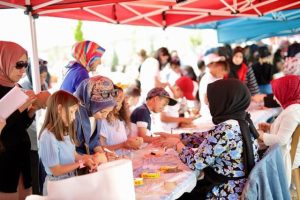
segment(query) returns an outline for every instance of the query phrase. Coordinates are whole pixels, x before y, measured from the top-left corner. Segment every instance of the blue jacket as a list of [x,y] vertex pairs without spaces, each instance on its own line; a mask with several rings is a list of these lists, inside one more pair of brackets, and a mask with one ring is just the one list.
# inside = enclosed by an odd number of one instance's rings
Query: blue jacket
[[249,176],[243,192],[243,196],[245,200],[287,200],[291,199],[285,171],[285,167],[283,162],[281,150],[279,145],[275,145],[271,147],[262,160],[258,162],[252,170]]
[[60,88],[61,89],[69,92],[73,94],[74,93],[81,82],[89,77],[88,71],[80,64],[76,62],[74,62],[69,64],[67,73],[64,79]]

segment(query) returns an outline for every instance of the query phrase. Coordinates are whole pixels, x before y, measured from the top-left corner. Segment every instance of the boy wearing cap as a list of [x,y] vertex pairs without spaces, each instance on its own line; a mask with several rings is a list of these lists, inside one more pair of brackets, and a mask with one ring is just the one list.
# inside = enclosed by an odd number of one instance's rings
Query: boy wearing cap
[[225,75],[229,73],[229,67],[226,61],[225,62],[225,57],[212,53],[213,54],[209,54],[204,58],[205,64],[206,64],[208,68],[207,72],[202,78],[200,82],[199,89],[199,97],[201,105],[200,112],[201,116],[208,119],[212,118],[210,113],[209,108],[206,102],[206,96],[207,88],[208,84],[212,83],[218,80],[223,79]]
[[171,132],[172,129],[176,128],[181,124],[191,124],[195,117],[188,117],[190,118],[183,117],[179,117],[179,111],[181,107],[182,104],[185,103],[185,100],[189,101],[193,101],[196,99],[193,95],[194,85],[192,79],[186,76],[183,76],[176,80],[175,84],[171,87],[170,86],[171,93],[170,91],[171,96],[179,102],[176,105],[172,106],[166,106],[165,110],[162,112],[160,116],[161,120],[161,128],[162,130],[167,132]]
[[153,141],[154,139],[151,132],[154,120],[153,117],[156,114],[154,113],[158,113],[162,112],[166,105],[168,105],[172,106],[178,103],[177,102],[177,101],[171,98],[169,94],[165,89],[157,87],[158,88],[154,88],[148,92],[146,99],[146,103],[143,104],[135,109],[132,113],[130,119],[132,123],[136,125],[137,129],[137,136],[141,137],[145,140],[143,141],[149,143]]

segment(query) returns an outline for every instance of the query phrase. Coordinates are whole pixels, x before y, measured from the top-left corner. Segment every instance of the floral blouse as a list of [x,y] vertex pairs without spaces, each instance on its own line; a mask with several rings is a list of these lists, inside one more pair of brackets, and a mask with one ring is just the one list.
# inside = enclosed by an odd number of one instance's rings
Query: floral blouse
[[[234,120],[229,120],[215,126],[214,129],[204,132],[197,132],[193,134],[181,134],[181,140],[186,146],[179,155],[182,161],[188,165],[192,169],[202,170],[210,165],[217,173],[230,177],[240,177],[244,176],[244,167],[242,158],[243,148],[242,136],[238,122]],[[246,179],[230,180],[227,183],[216,186],[207,194],[207,199],[230,199],[234,200],[238,199],[242,192]],[[258,154],[257,155],[258,145],[257,140],[253,140],[253,148],[256,163],[259,159]]]

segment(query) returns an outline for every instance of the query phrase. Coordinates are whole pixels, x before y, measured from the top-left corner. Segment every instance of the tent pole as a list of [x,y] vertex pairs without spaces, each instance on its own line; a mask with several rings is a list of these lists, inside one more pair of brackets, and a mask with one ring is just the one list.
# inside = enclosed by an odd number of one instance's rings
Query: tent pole
[[41,90],[40,76],[39,67],[39,60],[38,55],[37,44],[36,29],[35,20],[33,17],[31,12],[30,11],[28,15],[30,26],[31,37],[32,49],[31,62],[32,65],[31,70],[32,79],[33,89],[36,94],[40,92]]

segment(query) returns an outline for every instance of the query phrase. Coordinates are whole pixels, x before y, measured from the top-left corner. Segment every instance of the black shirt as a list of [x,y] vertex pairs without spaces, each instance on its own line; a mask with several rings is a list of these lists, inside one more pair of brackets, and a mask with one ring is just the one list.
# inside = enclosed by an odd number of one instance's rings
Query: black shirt
[[151,119],[150,115],[151,113],[149,109],[146,104],[144,104],[140,106],[135,109],[132,113],[130,117],[131,122],[135,124],[137,124],[137,122],[146,122],[148,124],[147,127],[148,130],[151,130]]
[[[19,180],[19,177],[22,172],[24,181],[24,185],[25,189],[31,187],[30,156],[30,149],[31,145],[29,137],[27,131],[27,129],[31,124],[34,118],[29,118],[27,110],[26,110],[21,113],[17,110],[9,116],[6,120],[6,124],[2,131],[0,139],[4,147],[4,151],[0,152],[0,192],[16,192]],[[12,88],[3,86],[0,85],[0,99],[8,93]]]
[[259,63],[257,63],[252,66],[258,85],[262,85],[269,84],[271,82],[273,74],[273,67],[272,65],[267,63],[263,63],[262,65]]

